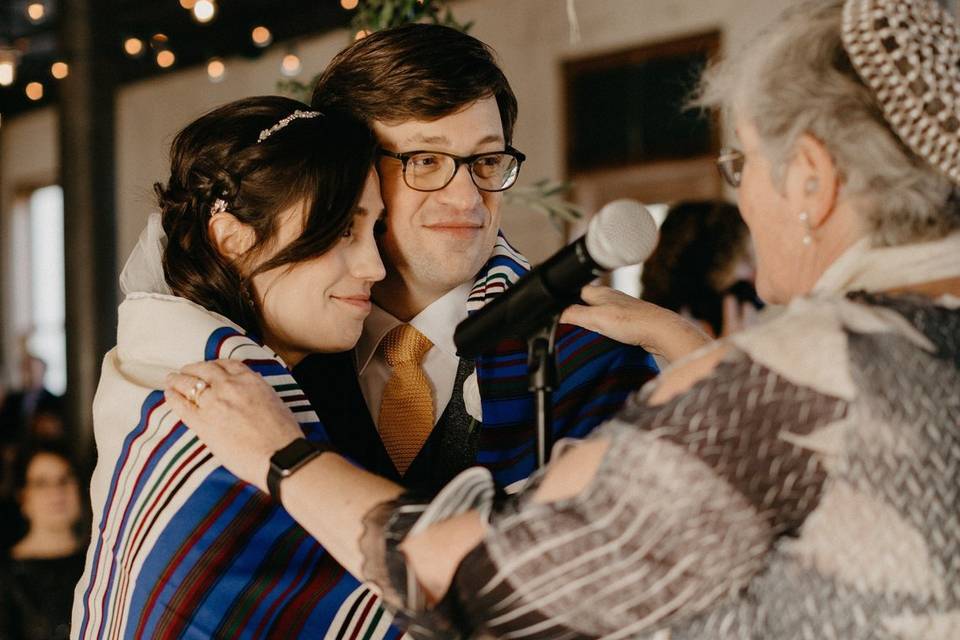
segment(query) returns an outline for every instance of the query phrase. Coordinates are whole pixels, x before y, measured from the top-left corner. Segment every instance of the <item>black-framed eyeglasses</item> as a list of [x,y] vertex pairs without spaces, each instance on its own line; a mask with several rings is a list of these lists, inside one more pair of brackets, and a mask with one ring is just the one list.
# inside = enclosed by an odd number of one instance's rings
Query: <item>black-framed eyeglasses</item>
[[741,183],[745,159],[743,152],[735,148],[722,148],[716,160],[717,166],[721,175],[728,184],[734,188],[739,188]]
[[414,151],[402,153],[395,153],[382,149],[378,152],[383,156],[400,160],[403,166],[403,178],[406,185],[412,189],[424,192],[438,191],[447,186],[454,178],[461,165],[467,165],[472,180],[478,189],[489,192],[499,192],[508,189],[514,185],[525,157],[523,153],[507,145],[504,151],[482,153],[464,157],[437,151]]

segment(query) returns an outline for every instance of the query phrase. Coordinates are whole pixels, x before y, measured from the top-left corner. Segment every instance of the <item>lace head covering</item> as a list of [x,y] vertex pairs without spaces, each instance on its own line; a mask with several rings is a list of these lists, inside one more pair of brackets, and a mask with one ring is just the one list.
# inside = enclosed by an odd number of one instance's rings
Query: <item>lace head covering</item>
[[915,153],[937,168],[956,183],[960,183],[960,33],[952,16],[934,0],[848,0],[844,6],[842,36],[843,44],[857,73],[874,94],[888,123],[899,138]]

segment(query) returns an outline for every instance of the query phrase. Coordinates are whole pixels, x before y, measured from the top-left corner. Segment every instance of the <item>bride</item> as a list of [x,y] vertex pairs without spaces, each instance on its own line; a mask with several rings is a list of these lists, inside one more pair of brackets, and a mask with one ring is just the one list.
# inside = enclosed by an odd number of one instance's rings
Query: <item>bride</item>
[[[364,637],[395,638],[401,635],[373,596],[275,503],[222,467],[170,410],[162,392],[167,374],[193,361],[223,358],[245,363],[271,384],[310,441],[325,442],[324,431],[289,371],[306,353],[345,350],[354,346],[370,308],[369,295],[373,283],[385,277],[373,234],[383,208],[372,160],[376,143],[366,127],[345,117],[313,111],[299,102],[279,97],[257,97],[230,103],[199,118],[178,134],[171,148],[171,172],[167,184],[155,186],[161,213],[151,220],[121,279],[126,298],[120,307],[117,346],[106,355],[93,411],[99,461],[92,480],[93,534],[74,604],[73,637],[238,637],[242,634],[322,637],[347,630]],[[195,400],[206,391],[199,384],[190,393]]]

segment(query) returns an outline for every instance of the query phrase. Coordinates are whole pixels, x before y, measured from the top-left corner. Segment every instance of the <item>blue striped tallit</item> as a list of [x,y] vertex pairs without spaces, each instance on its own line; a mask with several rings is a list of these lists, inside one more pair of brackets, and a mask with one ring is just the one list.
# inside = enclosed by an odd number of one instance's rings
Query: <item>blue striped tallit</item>
[[[552,397],[554,439],[585,436],[620,408],[628,394],[656,375],[658,370],[652,356],[642,349],[621,344],[579,327],[561,324],[557,333],[556,348],[560,382]],[[534,471],[536,464],[533,395],[528,391],[526,343],[515,340],[504,340],[492,352],[476,359],[476,367],[481,399],[483,419],[476,462],[490,469],[497,484],[502,487],[523,479]],[[530,270],[530,263],[500,234],[492,256],[480,273],[468,298],[467,311],[473,313],[502,293]]]
[[297,417],[307,437],[322,442],[327,435],[289,371],[272,352],[248,338],[227,321],[183,299],[151,294],[132,294],[121,306],[117,347],[106,356],[94,407],[95,429],[99,460],[91,485],[94,529],[83,578],[77,587],[72,628],[73,638],[279,638],[308,637],[335,640],[357,638],[395,639],[401,636],[375,595],[346,572],[285,511],[252,486],[242,482],[219,465],[202,443],[171,413],[160,390],[165,373],[197,360],[228,358],[243,361],[267,380]]

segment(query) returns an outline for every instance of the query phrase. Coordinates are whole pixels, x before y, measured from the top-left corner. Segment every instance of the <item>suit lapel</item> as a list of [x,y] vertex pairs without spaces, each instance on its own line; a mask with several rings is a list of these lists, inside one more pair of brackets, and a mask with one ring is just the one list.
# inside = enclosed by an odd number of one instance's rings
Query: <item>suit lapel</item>
[[313,354],[304,359],[293,371],[294,377],[300,384],[327,430],[334,445],[344,454],[368,470],[396,481],[400,479],[387,453],[368,409],[359,384],[352,351],[338,354]]

